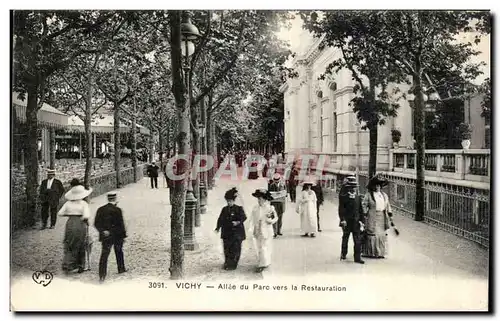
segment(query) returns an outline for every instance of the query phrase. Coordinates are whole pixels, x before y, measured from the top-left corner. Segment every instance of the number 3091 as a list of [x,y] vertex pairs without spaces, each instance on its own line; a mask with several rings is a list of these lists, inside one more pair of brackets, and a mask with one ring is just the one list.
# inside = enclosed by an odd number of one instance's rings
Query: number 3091
[[149,282],[149,287],[147,288],[165,288],[165,284],[162,282]]

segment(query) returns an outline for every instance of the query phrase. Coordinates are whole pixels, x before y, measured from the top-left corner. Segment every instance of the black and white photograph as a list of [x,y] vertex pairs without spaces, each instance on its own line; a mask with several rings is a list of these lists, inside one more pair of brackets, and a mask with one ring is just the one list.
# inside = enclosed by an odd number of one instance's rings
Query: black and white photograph
[[10,177],[10,311],[146,311],[443,312],[492,312],[492,164],[491,158],[492,122],[491,88],[492,10],[443,9],[254,9],[110,9],[10,9],[10,78],[9,87]]

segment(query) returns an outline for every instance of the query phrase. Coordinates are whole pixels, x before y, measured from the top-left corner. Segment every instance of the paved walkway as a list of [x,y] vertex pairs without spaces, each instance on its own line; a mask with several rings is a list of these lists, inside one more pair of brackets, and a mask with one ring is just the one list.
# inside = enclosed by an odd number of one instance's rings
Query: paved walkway
[[[360,298],[364,309],[378,309],[382,307],[406,309],[451,309],[455,308],[482,309],[487,308],[488,252],[478,245],[427,225],[398,215],[394,219],[401,233],[399,237],[389,234],[389,254],[385,260],[365,259],[366,265],[354,264],[352,256],[352,238],[350,242],[348,261],[339,261],[341,237],[336,204],[327,201],[321,211],[321,223],[323,231],[315,239],[300,237],[299,215],[295,211],[294,204],[288,202],[283,225],[284,235],[275,240],[271,268],[262,275],[253,272],[257,258],[252,238],[244,242],[240,264],[236,271],[225,271],[220,268],[223,262],[221,241],[218,234],[214,233],[215,224],[221,208],[225,205],[224,192],[232,186],[238,186],[243,196],[245,210],[248,214],[257,201],[250,194],[257,188],[266,187],[265,179],[236,181],[223,177],[214,189],[209,191],[209,204],[207,214],[202,215],[202,226],[196,229],[196,237],[200,247],[198,251],[185,251],[185,279],[205,281],[237,281],[266,279],[270,282],[284,282],[289,279],[302,284],[334,284],[361,291],[365,296]],[[157,190],[150,189],[148,178],[138,183],[129,185],[119,190],[119,205],[123,208],[125,221],[129,235],[124,246],[125,260],[129,272],[118,276],[114,255],[110,255],[108,282],[169,277],[170,210],[168,190],[161,181]],[[62,243],[65,219],[60,217],[54,230],[27,230],[15,232],[12,239],[12,276],[30,274],[34,271],[46,269],[61,277]],[[93,283],[98,279],[97,272],[100,244],[96,241],[91,259],[92,271],[67,277]],[[99,206],[105,204],[105,195],[90,200],[93,214]],[[356,308],[357,304],[346,302],[344,306]],[[93,237],[97,237],[96,229],[92,229]]]

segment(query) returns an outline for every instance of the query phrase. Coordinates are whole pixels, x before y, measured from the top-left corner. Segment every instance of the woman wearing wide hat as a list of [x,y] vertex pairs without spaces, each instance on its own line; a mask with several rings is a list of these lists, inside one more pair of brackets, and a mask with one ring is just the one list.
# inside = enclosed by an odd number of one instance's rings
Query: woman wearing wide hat
[[388,195],[380,189],[388,184],[387,180],[376,175],[369,180],[367,187],[367,191],[363,199],[362,204],[363,211],[366,216],[365,229],[365,237],[362,252],[363,256],[375,258],[384,258],[387,251],[387,231],[390,226],[390,217],[392,217],[392,212],[389,200]]
[[65,273],[78,269],[78,273],[82,273],[84,271],[85,263],[85,248],[86,244],[88,219],[90,218],[90,209],[88,204],[84,199],[92,193],[92,189],[85,189],[85,187],[81,185],[75,185],[65,194],[65,198],[68,200],[59,211],[57,215],[69,217],[68,218],[65,229],[64,242],[64,257],[62,267]]
[[246,219],[243,207],[234,204],[238,193],[237,188],[233,188],[227,191],[224,196],[227,202],[227,206],[223,207],[217,222],[217,225],[215,231],[217,232],[221,229],[221,237],[223,241],[224,253],[225,260],[223,268],[226,270],[232,270],[236,269],[240,258],[242,241],[246,239],[244,223]]
[[258,252],[259,263],[258,264],[257,272],[261,272],[271,264],[272,250],[272,244],[274,233],[273,228],[273,224],[277,222],[278,216],[274,207],[269,202],[273,199],[270,192],[265,189],[258,189],[251,195],[258,198],[258,204],[253,208],[251,218],[251,227],[253,231],[253,235],[255,239]]
[[303,234],[302,236],[305,237],[310,236],[315,238],[317,231],[317,208],[316,201],[317,203],[316,193],[312,190],[312,186],[315,185],[315,181],[311,178],[307,178],[303,183],[303,188],[298,199],[296,211],[300,214],[301,218],[301,230]]

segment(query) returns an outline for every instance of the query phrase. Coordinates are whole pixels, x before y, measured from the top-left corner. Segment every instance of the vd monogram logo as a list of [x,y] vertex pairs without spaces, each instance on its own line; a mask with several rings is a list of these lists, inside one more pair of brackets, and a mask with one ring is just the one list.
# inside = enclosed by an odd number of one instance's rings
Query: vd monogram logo
[[35,283],[43,285],[45,287],[50,284],[53,278],[53,274],[50,272],[45,270],[43,271],[35,271],[32,276],[33,280]]

